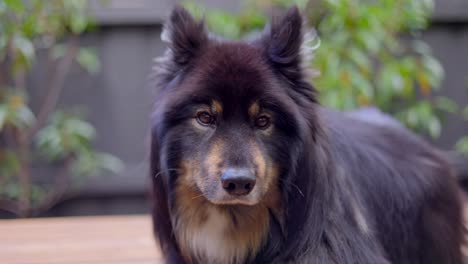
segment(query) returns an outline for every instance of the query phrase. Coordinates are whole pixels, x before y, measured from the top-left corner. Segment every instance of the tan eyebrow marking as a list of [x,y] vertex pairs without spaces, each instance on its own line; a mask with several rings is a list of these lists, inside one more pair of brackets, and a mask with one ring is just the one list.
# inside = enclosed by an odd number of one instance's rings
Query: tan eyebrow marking
[[260,107],[257,101],[255,102],[249,107],[248,112],[250,117],[252,118],[256,118],[260,112]]
[[221,103],[217,100],[213,100],[211,106],[211,108],[212,112],[220,114],[223,112],[223,108]]

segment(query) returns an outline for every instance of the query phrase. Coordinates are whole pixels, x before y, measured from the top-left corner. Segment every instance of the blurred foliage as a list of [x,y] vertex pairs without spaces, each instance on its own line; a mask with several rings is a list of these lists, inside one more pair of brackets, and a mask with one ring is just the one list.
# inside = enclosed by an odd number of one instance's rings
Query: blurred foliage
[[[95,129],[78,115],[66,110],[56,110],[56,103],[65,85],[65,78],[75,62],[92,75],[100,71],[100,64],[95,49],[80,46],[78,35],[93,27],[87,14],[88,0],[0,0],[0,209],[8,210],[20,216],[29,216],[41,213],[56,204],[74,182],[72,176],[93,175],[104,169],[114,171],[121,169],[121,162],[110,154],[96,152],[92,147],[92,143],[96,136]],[[32,110],[28,100],[28,95],[31,91],[27,77],[33,67],[43,68],[44,82],[34,83],[34,89],[40,89],[42,102],[36,111]],[[51,177],[51,183],[45,186],[36,183],[32,174],[32,166],[49,164],[60,171]],[[41,65],[36,64],[38,57],[41,57]]]
[[21,93],[10,88],[5,88],[1,90],[2,94],[0,105],[0,130],[6,126],[10,125],[15,127],[22,128],[26,128],[33,123],[35,118],[34,115],[25,102],[25,95]]
[[92,147],[92,142],[96,135],[95,129],[89,124],[76,116],[65,113],[61,111],[57,111],[52,115],[50,123],[37,134],[36,142],[38,149],[41,153],[48,161],[53,162],[62,160],[69,156],[74,156],[76,159],[71,169],[74,174],[79,176],[81,175],[98,174],[102,168],[115,172],[121,169],[121,164],[119,160],[111,155],[94,151]]
[[[242,38],[261,30],[272,14],[293,4],[298,5],[307,17],[311,33],[316,37],[309,43],[314,52],[313,59],[307,63],[319,73],[311,81],[320,92],[320,100],[324,105],[341,110],[347,110],[365,106],[373,105],[396,117],[406,125],[417,132],[436,138],[441,132],[443,118],[446,113],[458,113],[458,106],[451,99],[436,95],[445,73],[438,60],[434,58],[428,45],[421,39],[420,34],[428,25],[433,8],[433,0],[380,0],[376,1],[364,0],[276,0],[272,1],[258,0],[246,0],[240,11],[235,14],[215,9],[207,10],[190,0],[183,5],[197,17],[204,17],[208,28],[215,33],[228,38]],[[468,149],[468,139],[459,144]]]
[[456,149],[457,151],[466,155],[468,155],[468,136],[466,136],[457,141],[456,145]]
[[89,152],[91,147],[91,141],[95,136],[95,129],[89,124],[74,116],[70,116],[62,112],[57,112],[52,115],[49,124],[42,129],[38,134],[36,140],[38,148],[49,161],[55,161],[63,159],[68,156],[77,153]]
[[[457,151],[466,155],[467,157],[468,155],[468,134],[457,141],[456,146],[455,146]],[[465,105],[465,106],[462,112],[462,116],[465,122],[468,122],[468,105]],[[467,91],[468,94],[468,89],[466,89]]]

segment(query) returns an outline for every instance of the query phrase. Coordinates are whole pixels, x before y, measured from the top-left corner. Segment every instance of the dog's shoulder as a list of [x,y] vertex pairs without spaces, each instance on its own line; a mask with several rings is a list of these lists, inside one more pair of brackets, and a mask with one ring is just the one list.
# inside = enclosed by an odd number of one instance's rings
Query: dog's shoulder
[[338,151],[344,154],[352,156],[369,153],[372,157],[387,160],[409,160],[424,157],[438,163],[444,163],[445,161],[441,151],[435,148],[424,139],[403,126],[396,120],[382,113],[369,113],[367,116],[340,112],[321,107],[319,111],[321,122],[325,130],[332,148],[332,150]]
[[357,186],[364,193],[370,192],[363,187],[372,188],[372,195],[381,200],[397,195],[407,196],[400,201],[415,200],[432,193],[432,188],[439,188],[441,183],[453,181],[451,168],[442,151],[438,150],[421,137],[402,126],[384,122],[375,122],[324,108],[320,108],[320,117],[329,140],[330,148],[335,164],[337,173],[342,174],[342,178],[348,182]]

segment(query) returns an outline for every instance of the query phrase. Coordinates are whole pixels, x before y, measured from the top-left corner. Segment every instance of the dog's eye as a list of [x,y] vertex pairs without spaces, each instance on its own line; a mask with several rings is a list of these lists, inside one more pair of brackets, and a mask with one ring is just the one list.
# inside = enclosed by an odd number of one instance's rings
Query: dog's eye
[[267,128],[270,124],[270,119],[266,116],[262,116],[258,117],[255,121],[255,126],[261,129],[263,129]]
[[197,115],[197,119],[200,124],[205,126],[210,125],[214,123],[214,117],[210,114],[207,112],[199,112]]

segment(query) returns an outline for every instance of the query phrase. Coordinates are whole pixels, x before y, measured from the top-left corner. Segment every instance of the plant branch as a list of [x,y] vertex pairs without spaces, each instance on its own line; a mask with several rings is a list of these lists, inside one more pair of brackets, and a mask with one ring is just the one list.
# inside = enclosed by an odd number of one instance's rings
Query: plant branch
[[5,87],[7,83],[7,76],[8,76],[5,64],[5,62],[0,62],[0,91],[5,88]]
[[63,89],[67,74],[69,72],[78,52],[79,42],[78,38],[75,34],[69,41],[67,51],[65,55],[61,60],[57,66],[53,69],[50,77],[48,78],[50,81],[47,86],[48,88],[45,98],[39,110],[36,121],[34,125],[28,132],[27,136],[27,140],[29,143],[36,133],[43,127],[56,105],[60,95]]
[[73,162],[73,156],[68,156],[65,160],[64,165],[60,171],[55,177],[55,181],[53,187],[44,199],[40,203],[34,211],[33,215],[38,215],[49,210],[50,209],[63,199],[68,189],[70,182],[70,169]]
[[20,70],[15,74],[14,83],[15,88],[20,91],[24,92],[26,85],[26,76],[24,71]]
[[11,213],[15,215],[15,216],[19,216],[20,214],[19,210],[17,209],[20,207],[18,202],[6,199],[0,199],[0,210],[6,211]]
[[[0,63],[0,89],[2,88],[6,88],[6,86],[10,85],[10,79],[11,73],[10,75],[11,69],[10,65],[11,57],[11,38],[7,38],[8,40],[6,46],[4,50],[6,53],[2,59],[4,61],[0,62]],[[1,87],[1,86],[5,86],[3,87]]]
[[31,199],[30,201],[31,193],[31,178],[29,156],[29,145],[25,138],[23,133],[17,129],[15,130],[16,138],[18,145],[18,153],[20,164],[20,168],[18,173],[18,177],[19,183],[21,187],[19,197],[19,217],[26,217],[30,216],[31,210]]

